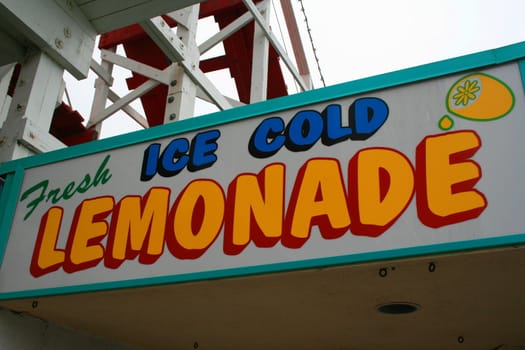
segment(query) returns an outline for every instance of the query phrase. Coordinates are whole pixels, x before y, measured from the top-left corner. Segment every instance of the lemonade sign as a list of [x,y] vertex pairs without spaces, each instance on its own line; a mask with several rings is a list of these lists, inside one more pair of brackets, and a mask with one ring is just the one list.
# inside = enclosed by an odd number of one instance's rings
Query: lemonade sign
[[[5,252],[0,270],[0,298],[8,298],[176,282],[369,261],[521,243],[525,242],[525,159],[522,154],[522,136],[525,131],[525,105],[520,64],[512,61],[502,64],[466,72],[440,72],[433,78],[396,81],[401,74],[386,75],[380,90],[374,77],[366,90],[361,82],[351,83],[146,130],[135,134],[123,145],[120,138],[93,143],[47,155],[1,165],[0,176],[5,181],[2,205],[4,221]],[[444,100],[448,113],[436,123],[436,117],[443,114]],[[15,193],[8,201],[6,193]]]

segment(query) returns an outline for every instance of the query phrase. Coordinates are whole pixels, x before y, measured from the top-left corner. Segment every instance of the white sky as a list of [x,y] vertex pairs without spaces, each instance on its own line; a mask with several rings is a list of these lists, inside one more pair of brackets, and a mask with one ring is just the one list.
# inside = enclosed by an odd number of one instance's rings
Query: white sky
[[525,40],[525,0],[363,0],[365,1],[303,0],[327,85],[333,84],[422,64],[507,45]]
[[[499,47],[525,40],[525,0],[373,0],[351,1],[337,0],[302,0],[311,30],[326,85],[332,85],[365,77]],[[89,81],[78,83],[69,78],[67,82],[73,105],[85,118],[89,115],[94,76],[91,72]],[[310,42],[306,34],[305,22],[299,8],[299,0],[292,0],[300,28],[304,35],[303,43],[306,50],[315,87],[322,87],[312,53]],[[103,137],[138,128],[133,121],[115,116],[108,119],[103,129]],[[214,75],[222,92],[230,96],[233,84],[226,73]],[[284,27],[284,19],[279,22],[273,21],[272,30],[280,39],[279,26]],[[203,114],[213,111],[208,106],[198,105],[196,113]],[[204,30],[199,33],[205,39],[213,34],[213,29]],[[117,85],[115,89],[123,95],[127,91]],[[278,12],[280,8],[278,0],[273,0]],[[118,68],[114,74],[128,76],[126,72],[118,73]]]

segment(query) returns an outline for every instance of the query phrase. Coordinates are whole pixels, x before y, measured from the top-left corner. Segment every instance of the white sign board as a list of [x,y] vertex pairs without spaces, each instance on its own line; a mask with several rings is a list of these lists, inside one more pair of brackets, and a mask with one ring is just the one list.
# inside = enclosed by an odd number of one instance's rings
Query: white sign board
[[[522,136],[525,132],[525,102],[519,63],[510,62],[404,84],[352,93],[352,83],[226,112],[177,125],[164,126],[128,136],[129,145],[114,147],[121,139],[101,141],[58,153],[4,165],[5,179],[15,197],[3,202],[4,211],[14,213],[12,220],[4,215],[3,227],[9,227],[0,274],[0,297],[7,298],[143,285],[349,263],[523,242],[525,197],[525,159],[522,155]],[[180,132],[190,122],[198,127]],[[65,158],[47,162],[46,157]]]

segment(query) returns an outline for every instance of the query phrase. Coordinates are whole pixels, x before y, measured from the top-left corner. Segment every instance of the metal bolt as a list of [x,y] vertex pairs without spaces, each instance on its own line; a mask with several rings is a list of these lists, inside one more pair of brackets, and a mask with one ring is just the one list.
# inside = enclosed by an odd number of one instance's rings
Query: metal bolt
[[194,342],[193,347],[195,349],[197,349],[199,346],[198,342]]
[[464,337],[463,336],[459,336],[457,339],[458,343],[463,343],[464,341]]
[[38,301],[34,300],[32,303],[32,308],[34,309],[38,307]]
[[63,41],[61,39],[57,38],[55,40],[55,45],[58,49],[62,49],[63,47]]
[[17,104],[16,109],[16,111],[20,112],[21,110],[22,112],[23,106],[24,105],[19,104]]
[[169,96],[167,101],[169,102],[167,103],[172,103],[174,101],[174,97],[173,96]]
[[175,86],[177,85],[177,80],[173,80],[170,82],[170,86],[174,87]]
[[71,31],[68,27],[65,27],[64,30],[64,35],[66,38],[70,38],[72,36]]
[[434,272],[436,270],[436,266],[435,263],[431,262],[432,263],[429,263],[428,267],[428,271],[430,272]]
[[381,268],[379,271],[379,276],[382,277],[386,277],[388,272],[387,273],[387,269],[385,268]]
[[177,116],[175,115],[177,114],[173,113],[169,115],[169,119],[171,120],[175,120]]

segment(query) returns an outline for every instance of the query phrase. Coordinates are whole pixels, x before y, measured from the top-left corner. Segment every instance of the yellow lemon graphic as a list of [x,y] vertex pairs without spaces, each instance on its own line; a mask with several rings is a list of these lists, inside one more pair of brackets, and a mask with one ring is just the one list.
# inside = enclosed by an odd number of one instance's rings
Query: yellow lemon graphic
[[481,73],[475,73],[464,77],[458,80],[449,91],[447,97],[447,108],[450,113],[462,118],[479,121],[485,121],[497,119],[505,116],[511,111],[514,105],[514,96],[510,88],[502,81],[492,76]]

